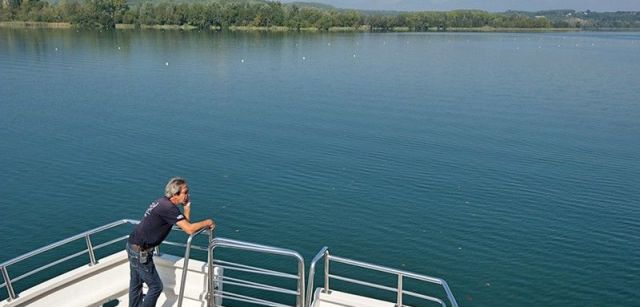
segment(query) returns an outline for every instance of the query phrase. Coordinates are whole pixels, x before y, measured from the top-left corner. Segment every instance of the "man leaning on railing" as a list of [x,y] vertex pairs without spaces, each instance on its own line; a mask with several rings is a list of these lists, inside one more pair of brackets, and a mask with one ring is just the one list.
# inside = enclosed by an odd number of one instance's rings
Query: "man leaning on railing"
[[[189,188],[185,179],[176,177],[169,180],[165,188],[165,196],[158,199],[151,203],[140,222],[129,236],[127,244],[127,249],[130,266],[129,307],[148,306],[155,306],[157,300],[163,289],[163,285],[158,274],[153,261],[153,250],[166,238],[174,224],[178,226],[188,234],[192,234],[205,227],[212,229],[216,226],[212,219],[208,219],[194,223],[190,223],[190,207]],[[150,288],[144,297],[142,290],[143,282]],[[178,205],[182,205],[183,213],[178,209]]]

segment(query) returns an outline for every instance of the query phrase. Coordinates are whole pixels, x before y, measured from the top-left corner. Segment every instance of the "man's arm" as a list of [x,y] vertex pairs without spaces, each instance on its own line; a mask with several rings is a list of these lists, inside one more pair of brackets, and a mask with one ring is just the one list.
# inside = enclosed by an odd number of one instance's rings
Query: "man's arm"
[[183,205],[183,214],[186,219],[190,221],[190,209],[191,204],[189,201],[187,204]]
[[215,228],[215,224],[212,219],[208,219],[198,222],[194,223],[190,223],[189,219],[184,219],[179,221],[175,224],[178,226],[188,234],[190,235],[205,227],[209,227],[211,229]]

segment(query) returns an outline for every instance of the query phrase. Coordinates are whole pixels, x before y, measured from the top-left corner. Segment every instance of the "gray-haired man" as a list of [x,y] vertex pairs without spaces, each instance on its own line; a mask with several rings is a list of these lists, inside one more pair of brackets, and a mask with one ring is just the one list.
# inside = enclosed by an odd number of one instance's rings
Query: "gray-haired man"
[[[127,244],[127,249],[130,268],[129,307],[154,306],[163,288],[162,282],[156,270],[153,260],[153,248],[157,246],[166,238],[174,224],[178,226],[189,235],[205,227],[214,228],[216,223],[209,219],[194,223],[190,223],[190,207],[189,190],[186,180],[177,176],[169,180],[165,188],[165,196],[153,201],[145,213],[143,218],[130,235]],[[143,300],[142,286],[144,281],[149,289]],[[182,205],[184,212],[180,212],[177,205]]]

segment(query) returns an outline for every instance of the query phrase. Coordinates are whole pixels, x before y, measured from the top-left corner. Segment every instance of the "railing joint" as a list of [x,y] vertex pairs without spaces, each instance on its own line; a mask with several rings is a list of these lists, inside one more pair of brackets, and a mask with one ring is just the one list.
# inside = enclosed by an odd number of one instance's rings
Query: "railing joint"
[[3,278],[5,280],[5,284],[7,288],[8,296],[8,301],[12,301],[13,300],[17,297],[13,289],[9,275],[6,266],[1,266],[3,267],[0,267]]
[[90,260],[90,264],[88,265],[92,266],[97,264],[97,261],[95,255],[90,237],[90,234],[86,234],[85,237],[87,248]]

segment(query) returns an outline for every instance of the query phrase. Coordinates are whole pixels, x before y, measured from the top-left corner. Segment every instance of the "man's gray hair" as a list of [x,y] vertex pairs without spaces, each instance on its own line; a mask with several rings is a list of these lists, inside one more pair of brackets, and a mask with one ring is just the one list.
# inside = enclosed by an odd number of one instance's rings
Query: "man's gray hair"
[[165,188],[165,195],[168,199],[175,195],[179,194],[181,190],[181,186],[182,186],[186,184],[186,180],[184,178],[180,177],[175,177],[170,179]]

